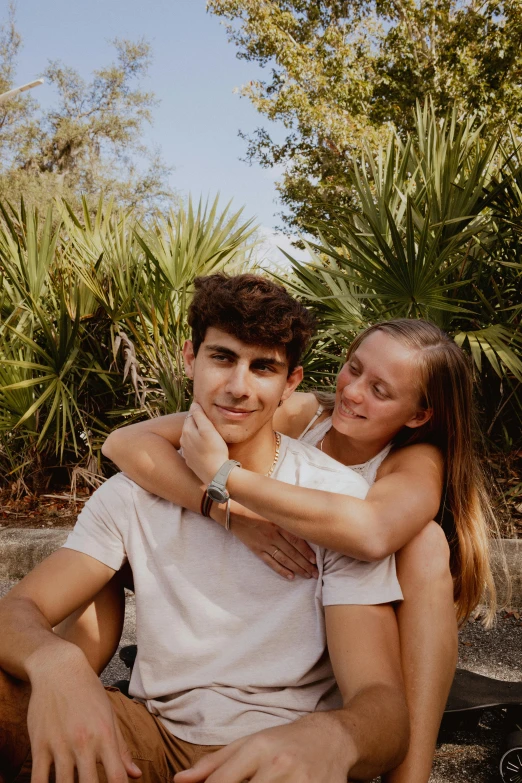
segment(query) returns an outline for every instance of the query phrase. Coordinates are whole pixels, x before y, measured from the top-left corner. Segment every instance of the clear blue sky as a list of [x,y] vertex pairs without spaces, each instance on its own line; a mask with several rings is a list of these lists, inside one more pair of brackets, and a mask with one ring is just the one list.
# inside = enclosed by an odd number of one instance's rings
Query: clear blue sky
[[[116,37],[136,39],[144,36],[151,44],[154,57],[149,79],[143,81],[143,89],[153,89],[161,103],[154,111],[154,125],[146,131],[146,143],[152,147],[159,146],[166,162],[174,167],[170,184],[185,196],[190,192],[196,197],[221,193],[224,201],[233,198],[235,207],[245,206],[246,216],[257,216],[259,223],[268,231],[282,222],[277,217],[280,207],[274,185],[275,173],[240,161],[247,144],[238,137],[238,130],[252,132],[256,127],[269,125],[247,100],[233,93],[232,89],[262,74],[257,64],[236,59],[236,46],[228,42],[225,29],[217,18],[206,13],[204,0],[55,0],[19,0],[17,7],[17,26],[23,38],[23,48],[19,61],[17,80],[21,84],[41,74],[50,58],[76,68],[86,80],[93,70],[110,62],[114,58],[110,40]],[[52,87],[45,85],[34,90],[33,95],[42,103],[52,103]],[[271,125],[275,138],[283,138],[284,128]]]

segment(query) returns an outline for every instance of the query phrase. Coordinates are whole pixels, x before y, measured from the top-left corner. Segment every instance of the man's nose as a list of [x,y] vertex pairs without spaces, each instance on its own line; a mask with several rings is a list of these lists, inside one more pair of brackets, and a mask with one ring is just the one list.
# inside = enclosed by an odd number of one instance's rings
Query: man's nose
[[248,367],[244,367],[239,364],[233,368],[228,378],[226,389],[227,393],[237,399],[247,396],[249,396],[249,374]]

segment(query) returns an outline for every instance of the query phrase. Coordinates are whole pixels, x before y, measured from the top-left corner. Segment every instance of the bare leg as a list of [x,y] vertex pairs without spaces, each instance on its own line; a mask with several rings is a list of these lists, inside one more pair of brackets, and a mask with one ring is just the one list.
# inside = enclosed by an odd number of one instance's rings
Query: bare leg
[[30,694],[30,688],[29,684],[13,678],[0,669],[0,783],[9,783],[18,773],[27,755],[30,744],[27,729],[27,711]]
[[54,628],[55,633],[80,647],[86,656],[95,673],[100,674],[113,656],[118,646],[123,627],[125,605],[124,586],[132,586],[132,574],[129,567],[123,567],[99,593],[92,602],[87,603]]
[[402,664],[411,722],[411,739],[408,754],[401,765],[382,779],[387,783],[425,783],[429,780],[438,731],[457,663],[458,635],[453,596],[453,584],[449,568],[449,548],[442,529],[432,521],[423,531],[396,555],[398,576],[405,599],[397,610],[401,648]]

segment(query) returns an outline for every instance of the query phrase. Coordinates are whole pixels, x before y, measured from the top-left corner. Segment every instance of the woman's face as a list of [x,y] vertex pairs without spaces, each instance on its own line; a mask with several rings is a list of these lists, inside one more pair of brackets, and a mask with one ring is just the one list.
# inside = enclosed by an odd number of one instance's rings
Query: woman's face
[[367,442],[382,441],[387,442],[404,427],[419,427],[429,419],[431,413],[419,407],[420,371],[418,361],[418,353],[384,332],[377,330],[365,338],[343,367],[337,379],[336,402],[332,419],[334,428],[341,433]]

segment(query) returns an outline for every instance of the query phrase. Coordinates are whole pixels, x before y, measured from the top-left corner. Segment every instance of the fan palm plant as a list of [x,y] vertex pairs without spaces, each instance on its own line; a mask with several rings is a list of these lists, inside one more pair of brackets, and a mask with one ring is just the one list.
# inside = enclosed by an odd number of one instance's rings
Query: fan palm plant
[[[516,281],[520,282],[520,239],[513,240],[513,231],[520,229],[522,180],[520,160],[512,150],[509,156],[498,137],[482,139],[486,131],[471,118],[459,123],[456,112],[441,121],[428,105],[416,111],[416,134],[405,142],[393,134],[386,147],[373,154],[369,149],[354,166],[353,185],[359,208],[338,214],[330,223],[316,226],[321,240],[307,243],[311,262],[304,264],[290,258],[293,271],[287,283],[315,309],[325,333],[338,335],[342,346],[364,325],[395,317],[421,317],[436,321],[470,352],[481,386],[489,385],[492,375],[498,379],[493,409],[489,406],[490,421],[504,402],[507,390],[515,404],[522,376],[522,297]],[[330,356],[325,361],[325,371],[332,366]]]
[[84,202],[82,214],[76,214],[66,202],[59,203],[60,221],[54,221],[50,210],[42,222],[37,212],[0,206],[0,272],[4,280],[0,326],[0,470],[5,481],[9,476],[28,480],[36,461],[44,468],[54,463],[72,467],[82,461],[91,466],[109,429],[133,417],[185,408],[189,394],[181,369],[181,346],[187,335],[186,316],[195,276],[244,265],[254,229],[251,221],[241,221],[241,213],[230,214],[229,206],[221,210],[217,199],[209,206],[188,207],[144,229],[128,214],[113,211],[112,203],[101,200],[93,214]]

